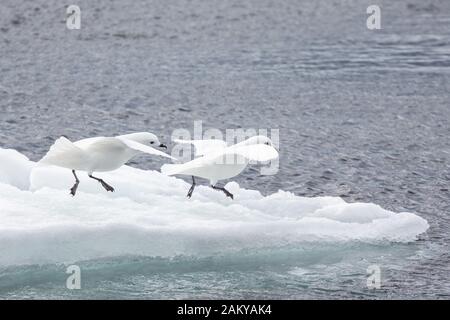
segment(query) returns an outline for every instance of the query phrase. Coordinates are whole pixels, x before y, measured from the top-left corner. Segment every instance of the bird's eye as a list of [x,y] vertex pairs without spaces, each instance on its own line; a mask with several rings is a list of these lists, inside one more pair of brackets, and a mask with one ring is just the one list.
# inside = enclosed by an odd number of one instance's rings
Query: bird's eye
[[151,141],[150,144],[154,144],[154,141]]
[[265,142],[266,145],[270,145],[269,142]]

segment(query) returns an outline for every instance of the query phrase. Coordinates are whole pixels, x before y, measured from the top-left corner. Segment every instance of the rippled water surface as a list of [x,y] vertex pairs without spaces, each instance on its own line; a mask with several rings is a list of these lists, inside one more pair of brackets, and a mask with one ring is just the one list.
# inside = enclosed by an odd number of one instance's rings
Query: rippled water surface
[[[449,298],[450,185],[450,2],[434,0],[381,1],[382,30],[371,31],[366,28],[366,8],[374,1],[271,1],[267,0],[227,1],[76,1],[82,10],[81,30],[68,30],[65,26],[65,5],[58,1],[23,1],[3,0],[0,5],[0,147],[13,148],[36,160],[42,157],[56,138],[64,134],[74,140],[88,136],[113,135],[130,131],[154,131],[167,143],[175,128],[193,129],[194,120],[203,120],[203,129],[256,128],[280,130],[280,170],[276,176],[260,176],[257,169],[251,167],[235,180],[242,186],[269,194],[281,189],[303,196],[339,196],[349,202],[371,202],[396,212],[413,212],[428,220],[431,229],[412,244],[372,245],[355,243],[333,246],[328,244],[207,257],[119,257],[78,262],[83,271],[83,291],[65,290],[65,265],[8,266],[0,268],[0,298],[397,298]],[[383,288],[374,291],[366,288],[366,269],[373,263],[382,267]],[[141,157],[132,161],[133,166],[156,169],[164,162]]]

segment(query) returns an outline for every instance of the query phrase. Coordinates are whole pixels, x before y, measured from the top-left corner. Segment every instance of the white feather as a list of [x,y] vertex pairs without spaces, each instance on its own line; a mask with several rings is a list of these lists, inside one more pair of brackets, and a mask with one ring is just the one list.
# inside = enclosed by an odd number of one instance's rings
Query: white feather
[[163,152],[153,148],[149,146],[144,145],[144,144],[127,139],[118,137],[117,139],[118,139],[124,143],[130,148],[134,150],[149,154],[156,155],[172,159],[173,160],[177,160],[177,159]]
[[[219,149],[217,148],[212,148],[212,152],[183,164],[166,164],[161,167],[161,172],[167,175],[190,175],[208,179],[213,186],[217,181],[234,177],[241,173],[245,168],[249,161],[267,161],[276,159],[279,155],[274,147],[264,144],[241,144]],[[204,144],[208,145],[209,141]],[[195,144],[199,144],[197,140]],[[204,151],[207,149],[200,149]],[[192,143],[190,140],[188,143]]]
[[89,163],[90,159],[89,155],[82,149],[77,146],[65,137],[59,137],[55,142],[47,153],[39,162],[41,164],[54,165],[62,167],[74,169],[79,170],[86,170],[87,168],[86,164]]
[[256,145],[251,145],[235,147],[230,147],[232,153],[239,155],[251,161],[256,161],[263,162],[272,160],[277,159],[279,155],[276,149],[271,146],[263,144],[258,144]]

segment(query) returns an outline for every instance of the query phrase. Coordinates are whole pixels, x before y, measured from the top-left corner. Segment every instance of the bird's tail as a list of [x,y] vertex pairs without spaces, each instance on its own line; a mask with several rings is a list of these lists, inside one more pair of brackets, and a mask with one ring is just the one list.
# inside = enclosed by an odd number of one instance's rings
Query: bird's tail
[[38,162],[41,164],[50,165],[54,165],[66,168],[73,169],[84,170],[88,156],[84,151],[72,143],[71,141],[64,137],[59,137],[61,138],[57,139],[45,156]]
[[161,168],[161,173],[165,174],[166,175],[174,175],[179,174],[182,170],[182,164],[164,164]]

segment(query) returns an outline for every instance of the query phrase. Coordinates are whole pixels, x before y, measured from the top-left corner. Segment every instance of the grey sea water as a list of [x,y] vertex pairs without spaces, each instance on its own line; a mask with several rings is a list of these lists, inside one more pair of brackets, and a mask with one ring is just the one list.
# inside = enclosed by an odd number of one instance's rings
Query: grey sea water
[[[296,0],[202,1],[191,0],[161,1],[128,0],[102,1],[73,0],[81,9],[81,30],[67,30],[65,23],[66,2],[1,0],[0,8],[0,147],[13,148],[36,160],[42,157],[56,138],[64,134],[72,139],[137,131],[157,131],[167,143],[174,128],[193,129],[194,120],[203,120],[203,128],[259,128],[280,130],[280,170],[276,176],[260,176],[258,170],[250,168],[235,180],[242,186],[269,194],[281,189],[305,196],[339,196],[350,202],[371,202],[396,212],[415,212],[429,222],[431,228],[417,242],[409,244],[371,245],[356,243],[341,245],[320,244],[276,250],[264,250],[209,257],[176,256],[171,259],[127,256],[78,262],[83,271],[83,290],[70,291],[65,288],[65,265],[8,266],[0,268],[0,298],[130,298],[276,298],[389,298],[449,298],[450,185],[450,2],[446,0],[366,1],[300,1]],[[381,7],[382,30],[367,30],[366,25],[366,8],[375,2]],[[378,291],[366,288],[367,266],[378,264],[382,271],[382,287]],[[160,167],[161,161],[138,157],[131,165],[147,169]]]

